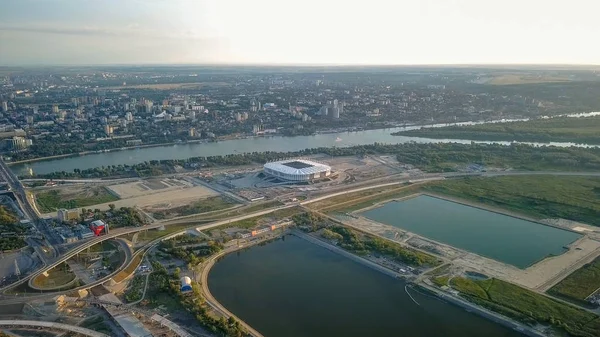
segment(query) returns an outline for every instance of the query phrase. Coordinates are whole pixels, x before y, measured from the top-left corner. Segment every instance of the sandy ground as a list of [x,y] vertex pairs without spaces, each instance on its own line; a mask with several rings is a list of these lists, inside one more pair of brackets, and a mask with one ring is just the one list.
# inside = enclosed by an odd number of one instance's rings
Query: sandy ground
[[113,185],[107,187],[113,194],[118,196],[122,199],[130,198],[173,190],[194,186],[190,183],[181,179],[172,179],[166,178],[164,179],[149,179],[130,183]]
[[538,263],[524,270],[470,253],[461,258],[454,261],[454,262],[467,268],[523,286],[527,288],[534,289],[540,291],[545,291],[577,269],[594,258],[600,255],[600,242],[584,237],[569,246],[571,250],[559,256],[545,259]]

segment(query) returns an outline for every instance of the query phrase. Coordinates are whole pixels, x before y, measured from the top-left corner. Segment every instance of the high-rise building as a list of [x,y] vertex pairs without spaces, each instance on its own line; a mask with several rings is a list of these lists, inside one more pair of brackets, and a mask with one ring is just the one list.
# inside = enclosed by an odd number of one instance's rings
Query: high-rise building
[[131,112],[127,112],[125,115],[125,119],[129,122],[133,121],[133,114]]
[[2,103],[2,110],[3,112],[7,112],[8,110],[8,102],[4,101]]
[[146,109],[146,111],[144,112],[148,113],[152,112],[153,104],[153,102],[151,101],[146,101],[145,105]]
[[65,209],[59,209],[57,212],[57,217],[59,221],[63,222],[67,222],[73,220],[78,220],[80,215],[80,210],[78,209],[69,210]]
[[196,129],[194,127],[190,127],[192,128],[189,128],[189,137],[192,137],[193,138],[197,136]]
[[13,151],[18,151],[23,150],[32,145],[32,140],[23,137],[15,136],[13,137],[8,139],[4,139],[2,142],[1,147],[8,150]]
[[236,117],[236,121],[240,122],[242,120],[242,116],[239,112],[237,114],[236,112],[235,119]]
[[244,112],[242,118],[244,119],[242,120],[247,120],[249,116],[248,113],[249,112]]
[[59,108],[58,105],[53,105],[52,108],[52,113],[56,113],[55,114],[59,112]]
[[26,120],[27,124],[33,124],[34,120],[34,117],[32,115],[28,115],[27,117],[26,115]]
[[191,110],[189,113],[189,118],[193,120],[196,118],[196,110]]
[[106,135],[109,136],[113,134],[113,127],[107,124],[104,128],[105,130]]

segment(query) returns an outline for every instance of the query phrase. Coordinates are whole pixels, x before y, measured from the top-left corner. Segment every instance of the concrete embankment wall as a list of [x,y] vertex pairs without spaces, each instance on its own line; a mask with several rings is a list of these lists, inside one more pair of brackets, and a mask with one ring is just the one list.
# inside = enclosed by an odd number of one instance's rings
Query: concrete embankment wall
[[402,275],[382,266],[339,248],[332,245],[326,243],[318,239],[297,230],[292,230],[292,234],[298,237],[306,240],[312,243],[320,246],[331,251],[341,255],[361,264],[378,271],[383,273],[394,278],[402,277]]

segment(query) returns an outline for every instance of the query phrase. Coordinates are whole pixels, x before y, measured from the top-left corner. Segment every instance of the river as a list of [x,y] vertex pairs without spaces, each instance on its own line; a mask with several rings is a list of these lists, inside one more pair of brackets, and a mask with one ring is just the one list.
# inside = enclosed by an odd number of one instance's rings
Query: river
[[[215,142],[182,144],[115,151],[26,163],[12,165],[11,169],[18,174],[26,174],[30,168],[36,174],[45,174],[58,171],[72,171],[76,168],[83,169],[112,165],[126,164],[130,165],[152,160],[171,159],[183,159],[200,156],[212,156],[244,153],[273,151],[282,152],[297,151],[310,148],[327,147],[346,147],[376,143],[393,144],[412,142],[421,143],[491,143],[509,145],[510,142],[495,141],[493,142],[451,139],[437,139],[401,136],[391,136],[394,132],[417,129],[423,126],[419,125],[393,128],[348,132],[322,133],[317,135],[288,137],[281,136],[265,137],[253,137]],[[464,125],[513,121],[518,120],[502,120],[500,121],[470,122],[423,125],[427,127],[439,127],[451,125]],[[572,146],[590,147],[590,145],[570,143],[551,142],[549,143],[522,143],[538,146],[550,145],[563,147]]]
[[262,246],[256,246],[240,252],[227,255],[214,266],[209,275],[208,285],[215,298],[236,315],[267,337],[298,337],[302,336],[321,337],[337,336],[354,337],[372,336],[451,337],[517,337],[521,334],[433,297],[422,295],[412,288],[408,290],[418,304],[414,303],[406,293],[404,281],[390,277],[321,247],[294,236],[286,236],[284,240],[278,240]]

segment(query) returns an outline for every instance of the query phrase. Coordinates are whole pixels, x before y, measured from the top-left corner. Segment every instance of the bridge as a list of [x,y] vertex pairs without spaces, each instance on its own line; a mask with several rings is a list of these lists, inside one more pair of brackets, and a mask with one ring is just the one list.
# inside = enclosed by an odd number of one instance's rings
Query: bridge
[[0,326],[9,327],[30,327],[51,329],[55,329],[59,330],[72,332],[86,336],[91,337],[108,337],[110,336],[85,328],[61,323],[40,321],[24,320],[0,320]]

